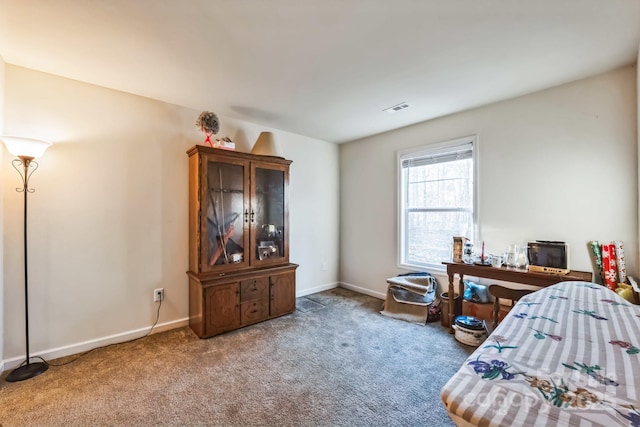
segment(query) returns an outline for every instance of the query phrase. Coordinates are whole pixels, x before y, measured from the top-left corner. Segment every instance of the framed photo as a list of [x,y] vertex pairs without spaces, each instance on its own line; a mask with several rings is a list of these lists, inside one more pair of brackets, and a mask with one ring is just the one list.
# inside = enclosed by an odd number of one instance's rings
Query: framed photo
[[263,260],[278,256],[278,247],[274,245],[269,245],[271,246],[259,246],[258,249],[258,256],[259,260]]
[[455,236],[457,237],[453,237],[453,249],[452,258],[453,262],[462,262],[463,260],[463,248],[464,244],[468,239],[465,237],[461,237]]

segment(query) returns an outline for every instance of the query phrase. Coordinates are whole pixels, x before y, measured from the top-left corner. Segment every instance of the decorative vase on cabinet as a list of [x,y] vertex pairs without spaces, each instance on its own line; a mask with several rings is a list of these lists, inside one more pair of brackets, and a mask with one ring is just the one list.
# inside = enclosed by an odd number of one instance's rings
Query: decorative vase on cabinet
[[189,158],[189,297],[190,327],[201,339],[292,312],[295,308],[295,270],[298,266],[289,262],[288,197],[289,169],[291,161],[278,157],[248,154],[196,145],[187,151]]

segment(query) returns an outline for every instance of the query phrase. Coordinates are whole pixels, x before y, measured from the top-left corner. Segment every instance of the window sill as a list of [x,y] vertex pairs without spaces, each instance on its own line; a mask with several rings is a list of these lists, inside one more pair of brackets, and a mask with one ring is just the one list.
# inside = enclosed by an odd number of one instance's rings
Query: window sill
[[415,272],[426,272],[430,273],[435,276],[446,276],[446,266],[442,265],[431,265],[425,266],[405,264],[398,264],[398,268]]

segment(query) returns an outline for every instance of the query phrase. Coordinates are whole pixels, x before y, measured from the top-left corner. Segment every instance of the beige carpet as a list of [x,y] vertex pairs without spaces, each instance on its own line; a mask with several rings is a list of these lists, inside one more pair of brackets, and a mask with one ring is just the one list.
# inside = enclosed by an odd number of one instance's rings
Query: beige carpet
[[107,426],[198,425],[369,426],[452,425],[439,399],[439,390],[472,350],[458,343],[438,322],[423,326],[384,317],[379,314],[383,301],[342,289],[335,289],[298,299],[296,313],[206,340],[200,340],[187,328],[152,335],[141,340],[95,351],[68,365],[51,368],[40,376],[20,383],[6,383],[6,371],[0,379],[0,422],[1,426]]

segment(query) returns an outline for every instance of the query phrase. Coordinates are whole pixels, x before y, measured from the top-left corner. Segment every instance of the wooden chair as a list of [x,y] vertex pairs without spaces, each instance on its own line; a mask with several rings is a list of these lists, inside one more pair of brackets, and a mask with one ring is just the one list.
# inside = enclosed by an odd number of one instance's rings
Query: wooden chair
[[490,334],[499,323],[500,305],[499,299],[508,299],[512,301],[512,306],[517,301],[526,295],[535,291],[531,289],[514,289],[495,284],[489,285],[489,292],[495,299],[493,309],[493,324],[490,329],[487,324],[484,324]]

